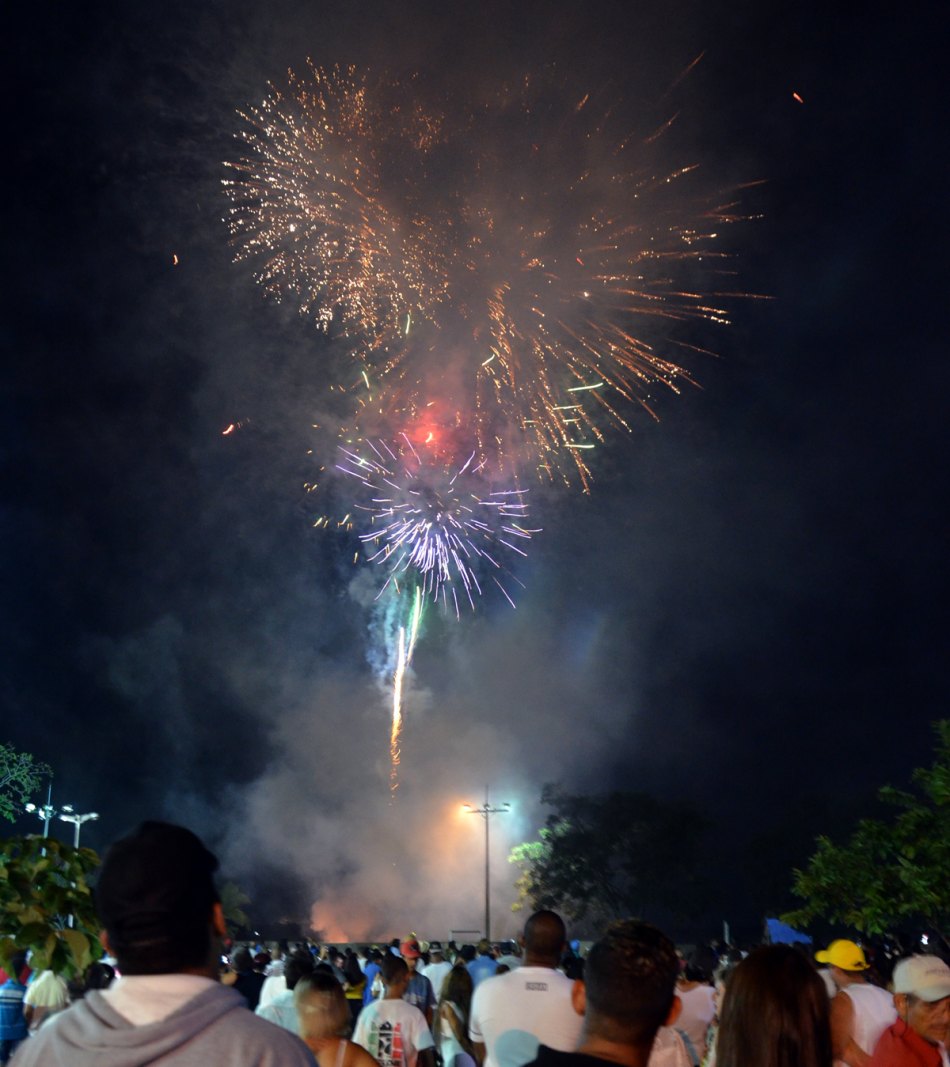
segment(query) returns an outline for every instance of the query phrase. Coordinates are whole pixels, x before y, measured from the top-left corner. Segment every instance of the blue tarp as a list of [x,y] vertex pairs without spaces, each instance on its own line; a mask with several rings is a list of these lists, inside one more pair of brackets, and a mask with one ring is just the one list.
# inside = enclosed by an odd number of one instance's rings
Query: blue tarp
[[812,938],[806,934],[800,932],[778,919],[774,918],[767,918],[766,923],[769,942],[773,944],[793,944],[797,943],[812,944]]

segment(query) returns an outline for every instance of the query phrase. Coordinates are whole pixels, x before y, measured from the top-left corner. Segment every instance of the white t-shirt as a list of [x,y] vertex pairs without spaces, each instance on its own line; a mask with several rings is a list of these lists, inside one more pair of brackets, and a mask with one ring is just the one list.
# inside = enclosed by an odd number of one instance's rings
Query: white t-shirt
[[857,982],[844,987],[840,992],[850,998],[853,1008],[852,1037],[857,1045],[870,1056],[883,1032],[897,1020],[897,1013],[891,994],[878,987],[866,982]]
[[469,1029],[471,1039],[486,1046],[485,1067],[521,1067],[535,1058],[540,1043],[559,1051],[573,1051],[578,1045],[583,1019],[575,1012],[571,1002],[572,981],[559,971],[547,967],[521,966],[517,970],[485,979],[476,987],[472,1001]]
[[419,1051],[434,1046],[433,1038],[421,1010],[402,1000],[382,999],[367,1004],[360,1013],[352,1040],[367,1050],[382,1067],[415,1067]]
[[211,985],[218,984],[205,977],[187,974],[173,973],[156,975],[128,975],[117,978],[107,989],[101,990],[102,995],[114,1010],[135,1026],[143,1026],[163,1020],[183,1006],[186,1002],[202,993]]
[[278,997],[287,991],[286,979],[282,971],[277,974],[267,975],[261,989],[258,1002],[258,1007],[264,1007],[271,1003]]
[[647,1067],[692,1067],[692,1063],[682,1039],[673,1027],[662,1026],[657,1032],[649,1059]]
[[687,990],[678,989],[677,993],[682,1005],[682,1010],[675,1024],[676,1028],[685,1032],[701,1062],[704,1057],[706,1049],[706,1036],[709,1024],[715,1016],[715,990],[709,985],[701,984]]
[[451,972],[453,965],[446,961],[436,963],[432,963],[425,967],[420,969],[419,973],[423,974],[430,982],[437,1000],[440,998],[441,994],[442,985],[446,976]]

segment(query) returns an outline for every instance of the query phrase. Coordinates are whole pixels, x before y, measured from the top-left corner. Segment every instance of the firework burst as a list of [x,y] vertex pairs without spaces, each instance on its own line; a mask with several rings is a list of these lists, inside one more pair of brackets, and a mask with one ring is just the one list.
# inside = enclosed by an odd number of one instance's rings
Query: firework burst
[[293,298],[302,314],[312,315],[322,330],[337,321],[343,333],[368,338],[395,336],[406,316],[433,303],[444,290],[444,281],[434,269],[433,237],[413,203],[424,159],[439,133],[438,122],[425,114],[411,98],[394,99],[395,87],[384,81],[371,82],[351,68],[322,70],[311,65],[303,78],[289,70],[286,88],[275,87],[260,105],[240,113],[246,124],[240,136],[246,150],[241,159],[225,164],[236,175],[223,183],[232,205],[228,220],[238,260],[253,260],[257,282],[274,299]]
[[224,187],[232,202],[229,221],[237,258],[254,261],[260,285],[277,299],[292,296],[323,330],[335,323],[351,338],[360,369],[351,382],[359,408],[404,415],[423,402],[433,362],[450,358],[470,407],[471,430],[479,450],[497,469],[530,453],[541,473],[589,486],[588,451],[603,442],[606,426],[629,429],[629,410],[638,403],[651,412],[656,387],[677,390],[692,378],[680,362],[685,352],[702,352],[681,323],[726,324],[730,288],[721,229],[740,218],[734,197],[705,194],[696,187],[696,166],[664,166],[658,147],[672,122],[631,134],[610,106],[587,95],[571,96],[549,74],[500,91],[452,117],[420,103],[421,86],[312,67],[245,113],[244,153]]
[[464,601],[472,608],[486,578],[498,587],[513,607],[515,603],[503,579],[517,582],[503,561],[509,553],[525,558],[527,544],[537,531],[524,524],[528,514],[527,491],[518,488],[499,490],[486,486],[483,477],[484,463],[476,465],[474,453],[453,474],[438,466],[427,466],[405,433],[396,450],[383,441],[368,442],[361,453],[341,445],[337,470],[361,482],[362,491],[354,509],[363,515],[361,538],[370,561],[385,567],[388,574],[379,595],[393,582],[406,577],[417,580],[425,597],[451,605],[457,616]]

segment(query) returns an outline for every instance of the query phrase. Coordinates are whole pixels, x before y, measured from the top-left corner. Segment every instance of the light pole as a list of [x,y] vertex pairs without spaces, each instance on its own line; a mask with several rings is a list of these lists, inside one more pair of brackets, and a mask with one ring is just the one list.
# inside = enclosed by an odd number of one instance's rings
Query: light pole
[[65,805],[58,817],[63,821],[69,822],[74,824],[74,847],[78,849],[79,845],[81,827],[85,822],[95,820],[99,818],[98,813],[93,812],[81,814],[74,812],[72,805]]
[[57,810],[51,805],[51,781],[48,785],[48,795],[46,804],[39,807],[31,802],[25,805],[25,811],[32,814],[35,813],[44,823],[44,827],[43,838],[49,837],[49,825],[51,818],[58,814]]
[[480,815],[484,818],[485,829],[485,938],[491,941],[490,922],[490,819],[492,815],[509,812],[511,805],[506,802],[499,807],[491,807],[489,801],[489,789],[486,784],[485,801],[483,805],[476,807],[467,803],[462,805],[467,813]]

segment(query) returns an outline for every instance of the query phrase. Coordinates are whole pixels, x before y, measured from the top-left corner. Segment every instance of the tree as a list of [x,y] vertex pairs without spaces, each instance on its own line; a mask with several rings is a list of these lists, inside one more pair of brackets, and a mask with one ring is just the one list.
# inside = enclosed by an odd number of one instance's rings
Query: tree
[[554,908],[563,911],[574,923],[586,918],[596,923],[630,914],[645,917],[657,912],[679,918],[697,913],[703,902],[699,878],[698,850],[707,824],[688,806],[665,803],[645,793],[619,791],[593,796],[566,794],[554,785],[546,785],[540,799],[554,809],[536,839],[513,848],[508,859],[521,869],[516,883],[521,900],[515,907]]
[[30,754],[17,752],[10,744],[0,743],[0,815],[12,822],[18,810],[40,786],[43,778],[52,775],[51,768],[44,763],[36,762]]
[[250,920],[243,907],[249,903],[251,899],[240,886],[233,882],[228,881],[223,883],[220,888],[220,896],[223,914],[230,932],[234,928],[246,932],[250,929]]
[[11,959],[17,951],[32,950],[31,964],[34,970],[50,969],[66,977],[82,973],[89,964],[100,957],[99,929],[88,879],[99,864],[99,858],[93,850],[85,848],[76,849],[55,839],[30,835],[0,841],[0,966],[9,971]]
[[886,786],[879,791],[880,800],[898,810],[891,820],[862,819],[846,845],[836,845],[825,835],[816,839],[817,848],[804,870],[794,871],[793,891],[806,904],[783,918],[794,925],[805,924],[819,918],[842,923],[866,934],[882,934],[913,922],[927,924],[947,942],[950,925],[950,720],[935,722],[936,758],[932,766],[913,771],[914,792]]

